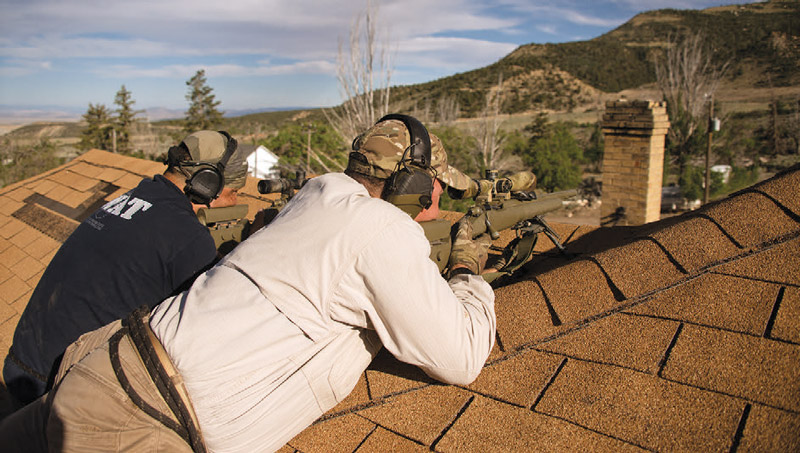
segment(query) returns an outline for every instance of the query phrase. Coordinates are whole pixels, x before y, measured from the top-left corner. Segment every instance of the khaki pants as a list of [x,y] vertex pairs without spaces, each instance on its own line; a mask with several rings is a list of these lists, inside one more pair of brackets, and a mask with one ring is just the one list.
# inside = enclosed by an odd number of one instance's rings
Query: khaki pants
[[[111,365],[108,339],[121,326],[117,322],[83,336],[67,350],[53,391],[5,419],[0,426],[0,445],[13,451],[44,451],[83,452],[140,451],[191,452],[190,446],[176,433],[145,413],[136,406],[121,387]],[[123,336],[119,346],[120,363],[135,392],[148,404],[177,423],[174,416],[156,388],[128,336]]]

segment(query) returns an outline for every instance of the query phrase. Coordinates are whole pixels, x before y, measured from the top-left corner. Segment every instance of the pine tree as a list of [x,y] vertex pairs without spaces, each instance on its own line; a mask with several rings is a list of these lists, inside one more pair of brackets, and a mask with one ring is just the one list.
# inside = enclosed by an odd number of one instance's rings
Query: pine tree
[[190,88],[186,98],[191,103],[186,114],[184,128],[187,132],[214,129],[221,125],[223,113],[217,109],[221,102],[215,100],[215,95],[212,93],[213,89],[207,85],[204,70],[198,70],[196,74],[185,83]]
[[113,127],[110,113],[106,106],[102,104],[89,104],[88,110],[82,117],[87,124],[86,128],[81,133],[81,140],[79,144],[80,148],[86,150],[94,148],[108,150],[112,148],[112,139],[111,139]]
[[136,115],[141,112],[133,109],[135,102],[131,96],[131,92],[126,89],[125,85],[122,85],[120,89],[116,94],[114,103],[118,106],[116,110],[116,115],[114,123],[114,127],[116,131],[116,143],[117,151],[123,153],[128,153],[132,152],[130,138],[132,125],[137,121]]

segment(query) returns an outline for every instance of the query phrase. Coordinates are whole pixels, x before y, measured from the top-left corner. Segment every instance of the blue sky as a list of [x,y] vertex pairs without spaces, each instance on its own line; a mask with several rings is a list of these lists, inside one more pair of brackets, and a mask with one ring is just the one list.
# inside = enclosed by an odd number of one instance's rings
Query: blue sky
[[[154,108],[187,109],[185,82],[199,69],[205,69],[208,81],[224,110],[335,105],[342,101],[336,79],[338,42],[346,41],[353,19],[367,7],[364,0],[0,0],[0,107],[7,112],[27,109],[85,111],[89,102],[113,106],[114,95],[123,84],[130,91],[138,109]],[[663,8],[694,9],[745,2],[730,0],[383,0],[379,5],[379,28],[389,42],[394,61],[392,85],[424,82],[491,64],[523,44],[590,40],[622,24],[641,11]]]

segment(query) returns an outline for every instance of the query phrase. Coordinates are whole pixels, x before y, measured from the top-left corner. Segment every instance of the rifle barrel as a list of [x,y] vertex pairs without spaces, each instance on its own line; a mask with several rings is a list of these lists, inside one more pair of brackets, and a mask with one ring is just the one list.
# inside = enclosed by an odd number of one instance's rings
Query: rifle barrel
[[472,220],[474,238],[486,232],[487,232],[487,219],[493,230],[497,232],[510,228],[520,221],[529,219],[558,209],[563,206],[562,198],[554,195],[546,198],[540,198],[530,201],[510,200],[503,202],[503,209],[486,211]]

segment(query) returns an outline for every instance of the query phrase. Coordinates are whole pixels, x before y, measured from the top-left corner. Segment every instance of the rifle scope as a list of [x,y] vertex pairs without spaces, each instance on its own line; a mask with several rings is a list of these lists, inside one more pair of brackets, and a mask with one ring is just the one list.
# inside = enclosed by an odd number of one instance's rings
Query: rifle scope
[[491,191],[494,194],[514,192],[521,192],[533,190],[536,183],[536,176],[531,172],[527,171],[523,171],[511,175],[507,177],[496,178],[496,174],[486,175],[494,179],[471,180],[469,188],[464,191],[452,190],[448,189],[448,193],[451,198],[458,199],[474,198],[480,195],[485,194]]
[[297,189],[299,190],[306,181],[306,173],[302,171],[297,171],[295,179],[282,178],[264,179],[259,181],[257,187],[258,192],[262,194],[283,193],[292,193],[291,191]]

